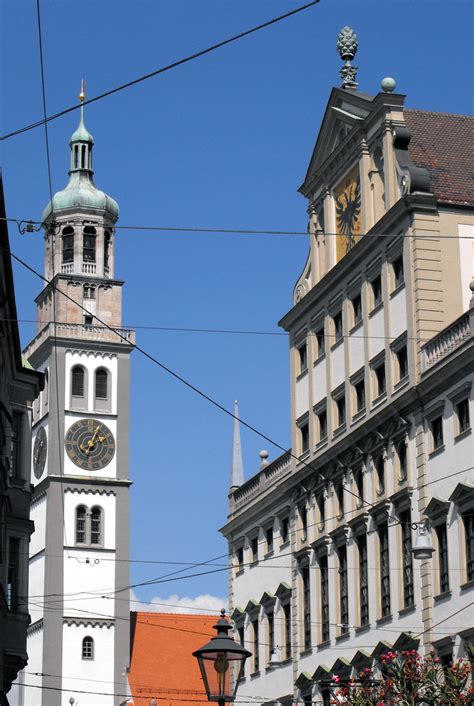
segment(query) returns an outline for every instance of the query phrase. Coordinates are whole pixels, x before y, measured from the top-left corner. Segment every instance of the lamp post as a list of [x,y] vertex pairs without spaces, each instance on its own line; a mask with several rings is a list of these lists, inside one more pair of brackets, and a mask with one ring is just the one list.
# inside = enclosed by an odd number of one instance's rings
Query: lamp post
[[[208,700],[218,702],[219,706],[224,706],[226,702],[234,702],[239,680],[243,674],[245,662],[251,653],[228,636],[231,626],[225,617],[225,611],[223,608],[220,618],[214,627],[218,633],[209,642],[192,654],[197,658],[205,688]],[[237,665],[236,673],[232,676],[231,664]]]

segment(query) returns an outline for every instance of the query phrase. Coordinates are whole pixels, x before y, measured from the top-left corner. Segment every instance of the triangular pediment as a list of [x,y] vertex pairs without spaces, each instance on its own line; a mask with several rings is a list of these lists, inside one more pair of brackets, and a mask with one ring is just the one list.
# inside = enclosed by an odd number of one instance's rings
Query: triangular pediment
[[347,138],[355,131],[359,130],[371,110],[373,97],[354,91],[334,88],[329,99],[312,155],[304,181],[299,191],[306,195],[315,174]]
[[460,506],[464,506],[470,504],[474,501],[474,487],[471,483],[465,482],[460,482],[456,487],[449,499],[452,502]]
[[426,508],[425,513],[427,517],[434,518],[448,514],[450,505],[449,501],[442,498],[433,497]]
[[301,672],[295,682],[295,686],[299,689],[303,691],[309,688],[312,684],[312,680],[311,675],[307,672]]
[[414,650],[418,649],[419,644],[420,640],[416,638],[412,635],[408,633],[402,632],[399,636],[396,641],[393,645],[393,650],[401,652],[407,650]]

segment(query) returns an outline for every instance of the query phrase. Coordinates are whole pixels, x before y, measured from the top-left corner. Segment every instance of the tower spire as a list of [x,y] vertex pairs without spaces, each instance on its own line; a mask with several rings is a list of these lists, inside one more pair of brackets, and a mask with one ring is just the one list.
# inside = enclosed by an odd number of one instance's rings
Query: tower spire
[[231,489],[238,487],[244,483],[244,477],[242,455],[239,418],[238,411],[238,402],[237,399],[234,403],[234,418],[233,433],[232,456],[231,476],[230,483]]

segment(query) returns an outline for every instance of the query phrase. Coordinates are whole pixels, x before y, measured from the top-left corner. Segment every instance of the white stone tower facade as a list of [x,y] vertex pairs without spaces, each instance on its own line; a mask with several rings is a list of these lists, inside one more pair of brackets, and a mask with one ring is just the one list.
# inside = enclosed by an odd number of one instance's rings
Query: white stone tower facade
[[28,641],[29,662],[19,686],[20,702],[25,706],[60,706],[73,697],[83,706],[117,706],[125,700],[129,651],[129,493],[128,464],[129,410],[129,368],[135,333],[121,329],[121,295],[123,282],[114,278],[114,226],[118,217],[118,203],[94,186],[92,166],[93,138],[84,126],[82,107],[80,123],[70,140],[70,167],[67,187],[55,195],[42,214],[45,227],[45,276],[49,282],[37,297],[37,334],[25,352],[32,365],[46,374],[48,383],[33,408],[33,454],[30,477],[34,487],[31,517],[36,526],[30,545],[30,579],[29,600],[31,619]]

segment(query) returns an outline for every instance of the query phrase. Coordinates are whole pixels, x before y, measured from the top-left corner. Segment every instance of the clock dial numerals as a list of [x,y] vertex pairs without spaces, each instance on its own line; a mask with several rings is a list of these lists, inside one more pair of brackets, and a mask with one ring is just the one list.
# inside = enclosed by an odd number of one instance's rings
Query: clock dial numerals
[[36,435],[33,450],[33,466],[34,474],[37,479],[40,479],[43,473],[45,466],[47,454],[47,435],[44,427],[40,427]]
[[114,437],[111,431],[103,422],[93,419],[81,419],[74,423],[69,429],[66,435],[65,442],[66,453],[73,463],[84,470],[93,471],[100,470],[110,463],[115,453],[115,442]]

